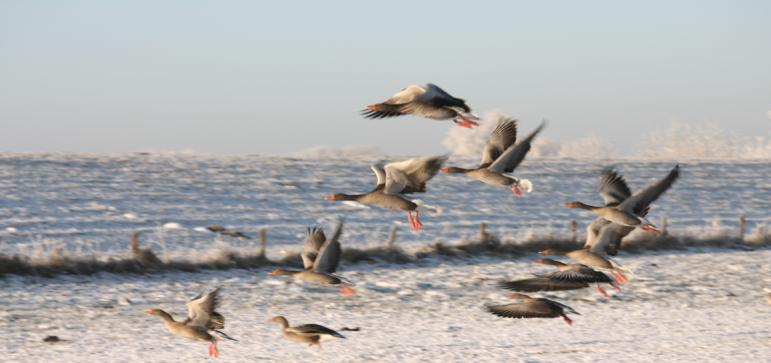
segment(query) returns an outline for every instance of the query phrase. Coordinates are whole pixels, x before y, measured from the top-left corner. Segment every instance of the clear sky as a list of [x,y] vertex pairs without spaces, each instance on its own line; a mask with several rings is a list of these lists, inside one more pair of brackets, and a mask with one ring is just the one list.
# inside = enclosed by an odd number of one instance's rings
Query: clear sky
[[771,129],[771,2],[767,1],[435,1],[190,1],[18,1],[0,0],[0,151],[82,151],[193,150],[205,152],[282,154],[317,146],[372,145],[391,153],[422,153],[442,151],[441,141],[451,123],[411,118],[364,120],[358,113],[365,105],[381,101],[408,84],[432,82],[468,102],[478,115],[495,109],[518,116],[529,130],[543,117],[552,121],[544,136],[559,141],[594,135],[609,139],[623,151],[635,145],[649,129],[666,127],[673,122],[718,124],[743,136],[767,135]]

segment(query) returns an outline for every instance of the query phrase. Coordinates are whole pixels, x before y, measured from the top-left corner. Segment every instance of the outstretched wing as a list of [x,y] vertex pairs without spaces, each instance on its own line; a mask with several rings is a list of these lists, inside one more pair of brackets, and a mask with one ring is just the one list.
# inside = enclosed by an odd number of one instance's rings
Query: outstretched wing
[[187,303],[188,315],[187,319],[183,323],[187,325],[201,327],[206,329],[209,322],[218,304],[218,296],[219,288],[218,288],[207,294],[200,294],[192,299]]
[[501,116],[496,127],[493,131],[486,145],[482,155],[482,159],[480,164],[480,168],[485,168],[489,166],[507,149],[516,142],[517,130],[517,124],[515,119],[505,116]]
[[390,163],[385,166],[386,179],[384,191],[390,194],[422,192],[426,192],[426,182],[432,178],[437,174],[443,163],[447,160],[447,156],[434,156],[430,157],[416,158],[398,162]]
[[301,257],[303,261],[304,268],[307,270],[312,269],[316,260],[320,250],[326,241],[326,237],[322,228],[318,227],[309,227],[307,230],[307,235],[305,239],[301,253]]
[[382,103],[376,104],[374,109],[365,109],[360,112],[366,118],[376,119],[399,116],[410,113],[406,108],[420,96],[426,92],[426,89],[417,85],[411,85],[398,92]]
[[375,175],[377,180],[374,190],[379,190],[384,188],[385,187],[386,177],[385,171],[381,166],[377,165],[370,165],[371,169]]
[[605,253],[612,256],[615,256],[620,247],[621,242],[623,238],[634,230],[634,227],[629,227],[613,223],[609,223],[601,228],[595,243],[591,247],[591,251],[601,255]]
[[497,305],[487,305],[486,307],[489,312],[500,317],[513,318],[545,318],[559,316],[549,306],[538,301],[531,301],[527,302],[523,302]]
[[599,193],[603,198],[605,206],[616,206],[618,205],[631,196],[631,192],[623,176],[613,169],[611,168],[604,169],[600,179],[600,184]]
[[322,335],[330,335],[339,338],[345,338],[344,336],[334,330],[321,325],[315,324],[305,324],[297,326],[286,328],[286,331],[294,333],[305,336]]
[[498,173],[510,173],[522,162],[531,148],[532,139],[545,127],[546,123],[543,121],[539,127],[517,144],[506,149],[501,156],[500,156],[487,168]]
[[514,291],[523,292],[552,291],[559,291],[581,289],[590,286],[586,283],[582,282],[559,280],[555,280],[543,277],[537,277],[510,281],[500,281],[499,286],[506,289]]
[[676,165],[669,173],[666,177],[654,184],[636,193],[621,203],[617,208],[624,211],[629,211],[636,215],[639,215],[674,184],[674,183],[679,177],[679,165]]
[[342,232],[344,222],[340,221],[333,234],[323,245],[319,252],[315,262],[312,267],[313,271],[330,274],[334,273],[336,270],[340,260],[342,252],[341,245],[339,241],[339,238]]

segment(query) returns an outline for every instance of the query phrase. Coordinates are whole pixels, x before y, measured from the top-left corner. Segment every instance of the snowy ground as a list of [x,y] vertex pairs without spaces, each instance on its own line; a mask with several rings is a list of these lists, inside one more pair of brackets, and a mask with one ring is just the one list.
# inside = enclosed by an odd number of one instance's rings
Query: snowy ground
[[[184,317],[184,302],[197,293],[221,286],[224,300],[220,310],[228,319],[225,331],[241,341],[220,343],[220,362],[268,361],[285,362],[331,361],[340,362],[380,361],[403,362],[434,361],[455,362],[678,361],[771,361],[771,266],[771,249],[755,251],[701,250],[620,256],[619,261],[635,272],[633,280],[611,299],[602,298],[593,290],[552,294],[580,312],[571,328],[558,319],[511,320],[496,317],[483,311],[483,304],[506,302],[505,293],[494,285],[498,279],[527,277],[532,272],[545,271],[547,267],[531,263],[534,255],[516,261],[486,258],[423,261],[410,265],[358,265],[341,273],[357,283],[358,296],[347,299],[335,291],[304,288],[267,275],[267,270],[236,270],[199,273],[175,273],[147,276],[106,274],[88,277],[61,276],[56,278],[8,277],[0,280],[0,326],[5,333],[0,350],[3,362],[105,362],[191,362],[208,360],[205,344],[167,335],[159,318],[141,313],[148,308],[163,308],[179,319]],[[321,353],[304,345],[285,341],[277,324],[266,322],[272,315],[284,314],[292,324],[319,323],[333,328],[360,327],[361,331],[344,333],[349,339],[326,342]],[[67,341],[56,343],[42,343],[43,337],[54,334]]]

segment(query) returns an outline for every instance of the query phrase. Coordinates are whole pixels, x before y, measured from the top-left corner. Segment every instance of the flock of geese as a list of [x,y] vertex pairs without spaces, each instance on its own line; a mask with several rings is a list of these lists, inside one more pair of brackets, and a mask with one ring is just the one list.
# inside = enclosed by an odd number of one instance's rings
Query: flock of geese
[[[603,206],[594,206],[578,201],[567,202],[563,206],[591,211],[597,217],[587,226],[587,240],[583,249],[571,251],[543,250],[539,254],[564,256],[574,261],[569,263],[547,258],[537,259],[536,263],[553,266],[555,271],[525,279],[501,282],[500,287],[513,291],[508,296],[514,303],[485,306],[490,313],[507,318],[563,318],[568,325],[573,324],[568,314],[580,314],[569,306],[546,298],[531,297],[523,292],[556,291],[583,289],[594,283],[599,294],[609,296],[600,284],[607,284],[617,290],[629,279],[623,274],[628,271],[612,261],[607,255],[616,256],[621,240],[636,228],[655,234],[661,233],[646,217],[653,202],[672,186],[680,175],[677,164],[663,179],[633,194],[622,175],[612,168],[605,169],[600,176],[599,194],[603,199]],[[462,174],[492,186],[509,188],[518,197],[534,188],[531,182],[510,175],[523,160],[531,148],[532,141],[544,127],[543,123],[517,143],[517,124],[515,119],[501,117],[484,147],[480,164],[474,168],[443,167],[447,156],[420,157],[371,167],[377,181],[373,190],[358,194],[337,193],[328,195],[323,199],[330,201],[352,201],[372,206],[406,212],[409,223],[414,230],[421,230],[423,225],[419,217],[418,204],[407,198],[407,194],[427,192],[427,182],[439,173]],[[434,84],[411,85],[382,102],[368,106],[362,113],[363,117],[376,119],[410,114],[430,119],[451,120],[458,126],[469,128],[478,126],[479,117],[473,114],[463,99],[455,98]],[[344,224],[341,220],[329,239],[321,228],[309,228],[301,252],[304,270],[274,269],[269,275],[290,277],[294,281],[338,289],[345,296],[354,296],[353,282],[335,273],[343,251],[339,239]],[[236,340],[223,332],[225,320],[216,310],[219,300],[219,289],[203,295],[198,295],[187,303],[188,317],[179,323],[168,313],[159,309],[146,310],[145,313],[161,317],[168,332],[178,336],[209,342],[209,356],[218,356],[217,340]],[[291,326],[285,317],[277,316],[268,320],[280,324],[283,335],[289,340],[321,348],[321,341],[345,337],[334,330],[317,324]]]

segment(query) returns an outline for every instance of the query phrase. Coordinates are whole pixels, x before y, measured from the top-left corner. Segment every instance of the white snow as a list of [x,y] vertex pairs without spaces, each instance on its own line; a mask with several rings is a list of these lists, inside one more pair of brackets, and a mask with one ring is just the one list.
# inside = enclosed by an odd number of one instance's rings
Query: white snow
[[[220,341],[221,362],[265,361],[286,362],[470,362],[541,362],[590,361],[596,362],[729,361],[767,361],[771,354],[771,306],[768,300],[771,251],[692,250],[688,252],[624,256],[617,259],[635,273],[632,281],[610,299],[600,297],[594,290],[548,294],[580,312],[570,327],[558,319],[513,320],[496,317],[484,311],[484,303],[506,303],[505,292],[494,285],[500,278],[521,278],[545,268],[530,262],[535,256],[513,261],[487,258],[423,262],[419,264],[395,266],[377,265],[347,269],[341,273],[356,282],[358,296],[347,298],[333,290],[301,287],[267,275],[268,270],[235,270],[192,274],[186,273],[140,276],[61,277],[54,279],[13,277],[0,280],[4,345],[3,362],[63,362],[122,361],[126,362],[207,361],[206,344],[168,335],[157,317],[142,314],[144,309],[163,308],[181,320],[188,298],[215,287],[222,287],[222,305],[219,310],[227,319],[225,331],[240,342]],[[286,316],[291,324],[318,323],[335,329],[360,327],[360,332],[341,332],[349,339],[326,342],[321,352],[284,339],[277,324],[265,321],[278,314]],[[66,342],[42,343],[43,337],[54,334]]]

